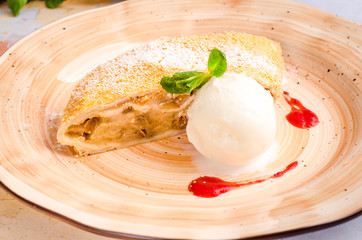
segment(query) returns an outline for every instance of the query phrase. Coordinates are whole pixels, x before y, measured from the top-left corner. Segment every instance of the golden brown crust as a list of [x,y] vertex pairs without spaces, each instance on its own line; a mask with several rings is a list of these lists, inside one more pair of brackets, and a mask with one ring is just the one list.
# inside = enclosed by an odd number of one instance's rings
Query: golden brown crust
[[81,154],[87,154],[101,152],[117,148],[125,147],[147,141],[155,140],[184,132],[184,129],[169,129],[164,133],[132,142],[122,142],[121,138],[116,141],[103,141],[99,143],[89,142],[83,134],[75,135],[68,133],[69,129],[82,123],[88,119],[98,117],[104,110],[114,108],[131,98],[153,94],[164,90],[160,87],[160,81],[163,76],[172,76],[175,72],[186,71],[198,71],[207,72],[207,63],[209,54],[212,49],[217,48],[226,54],[228,71],[238,73],[242,72],[256,80],[276,98],[282,95],[281,85],[283,74],[283,62],[281,49],[278,43],[267,38],[243,33],[228,32],[226,33],[208,34],[188,36],[182,36],[174,38],[162,38],[127,52],[99,66],[86,75],[77,85],[73,91],[69,102],[65,109],[59,126],[57,138],[60,143],[72,146]]
[[87,110],[101,106],[134,94],[141,94],[152,90],[161,88],[159,82],[163,76],[169,76],[176,72],[193,70],[206,71],[209,52],[214,48],[218,48],[226,54],[228,65],[228,71],[245,73],[249,76],[254,78],[267,89],[271,91],[274,97],[278,97],[282,95],[281,85],[283,70],[283,62],[280,45],[276,42],[264,37],[234,32],[225,33],[184,36],[173,38],[163,38],[127,52],[99,66],[89,73],[78,83],[64,112],[61,122],[66,122],[75,118]]

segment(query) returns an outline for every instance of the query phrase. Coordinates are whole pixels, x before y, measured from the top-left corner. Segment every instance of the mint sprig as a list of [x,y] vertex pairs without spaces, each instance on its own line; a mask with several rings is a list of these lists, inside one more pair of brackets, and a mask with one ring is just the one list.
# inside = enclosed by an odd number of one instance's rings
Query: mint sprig
[[46,4],[47,7],[50,8],[54,8],[58,7],[61,3],[65,1],[66,0],[45,0]]
[[[28,3],[28,0],[6,0],[9,7],[14,15],[15,16],[19,15],[20,10]],[[65,1],[66,0],[45,0],[45,3],[48,8],[55,8]],[[4,0],[0,0],[0,4],[2,1]]]
[[210,80],[213,76],[218,77],[222,76],[227,69],[227,65],[226,58],[224,53],[217,49],[213,49],[210,53],[208,61],[208,69],[209,73],[205,73],[196,71],[192,71],[180,72],[176,73],[171,77],[166,76],[162,78],[160,83],[163,89],[168,92],[174,94],[181,94],[186,93],[190,94],[193,90],[201,88],[205,84]]
[[221,77],[224,73],[226,71],[227,67],[226,57],[224,53],[217,49],[213,49],[210,54],[209,56],[208,63],[208,69],[211,75],[217,77]]
[[12,12],[13,12],[14,16],[17,16],[19,14],[20,10],[28,1],[29,0],[7,0],[7,3]]

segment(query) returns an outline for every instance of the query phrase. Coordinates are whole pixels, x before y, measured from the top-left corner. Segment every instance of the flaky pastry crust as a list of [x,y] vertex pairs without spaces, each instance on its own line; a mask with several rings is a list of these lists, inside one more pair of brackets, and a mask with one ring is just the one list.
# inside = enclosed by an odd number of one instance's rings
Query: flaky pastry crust
[[[77,85],[73,91],[60,122],[57,138],[60,143],[72,146],[81,154],[92,153],[129,146],[125,144],[109,144],[109,148],[102,144],[98,151],[96,146],[91,146],[88,150],[85,136],[69,135],[69,127],[81,124],[95,116],[99,117],[98,112],[111,108],[136,97],[145,96],[163,91],[160,85],[160,81],[163,76],[172,76],[175,72],[186,71],[198,71],[207,72],[207,63],[209,54],[212,49],[217,48],[225,53],[227,60],[227,71],[238,73],[244,73],[257,81],[276,98],[282,96],[283,60],[280,44],[264,37],[235,32],[228,32],[224,33],[211,33],[199,35],[183,36],[172,38],[165,37],[128,51],[109,61],[97,67],[87,74]],[[131,143],[135,144],[157,139],[157,137],[153,137]],[[160,134],[165,137],[182,132],[184,128],[179,131],[172,131],[168,134]]]

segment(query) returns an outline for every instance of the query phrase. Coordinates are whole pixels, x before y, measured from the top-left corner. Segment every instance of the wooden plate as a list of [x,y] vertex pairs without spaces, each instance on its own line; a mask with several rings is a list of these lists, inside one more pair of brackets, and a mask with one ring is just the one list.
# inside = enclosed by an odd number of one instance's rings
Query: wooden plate
[[[42,28],[17,43],[0,58],[0,180],[9,189],[26,200],[85,226],[115,235],[127,234],[148,237],[203,239],[240,238],[286,231],[334,221],[362,210],[362,83],[360,75],[362,67],[362,30],[361,26],[317,9],[293,2],[280,0],[208,1],[193,1],[189,0],[169,1],[134,0],[72,16]],[[296,129],[285,122],[284,116],[290,109],[284,102],[277,103],[279,152],[277,159],[267,167],[271,169],[279,169],[296,160],[300,163],[297,168],[282,178],[232,191],[217,198],[208,199],[195,197],[188,192],[187,187],[191,180],[207,173],[200,171],[190,158],[194,151],[190,146],[186,136],[177,137],[124,149],[82,158],[75,158],[69,149],[58,144],[55,137],[59,116],[75,84],[57,80],[58,74],[69,62],[95,49],[119,42],[143,43],[160,37],[220,31],[240,31],[266,36],[280,42],[284,51],[287,83],[284,88],[319,115],[321,121],[318,127],[307,130]],[[235,176],[221,175],[226,180],[242,180],[262,173],[254,173]]]

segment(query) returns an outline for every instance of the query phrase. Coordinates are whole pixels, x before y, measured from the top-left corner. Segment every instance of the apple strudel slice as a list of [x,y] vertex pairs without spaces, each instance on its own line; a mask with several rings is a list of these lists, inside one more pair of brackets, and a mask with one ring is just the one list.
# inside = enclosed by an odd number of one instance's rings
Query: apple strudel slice
[[122,148],[184,133],[187,122],[187,109],[194,99],[193,95],[182,94],[176,95],[165,92],[159,83],[163,76],[172,76],[175,72],[188,71],[196,71],[207,72],[207,63],[209,54],[212,49],[216,48],[225,53],[229,71],[238,73],[242,72],[256,80],[276,98],[282,95],[281,83],[283,75],[283,60],[280,45],[276,42],[264,37],[234,32],[223,33],[183,36],[172,38],[162,38],[126,52],[115,58],[97,67],[86,75],[76,86],[64,111],[57,134],[58,141],[62,144],[74,147],[75,151],[80,155],[98,153],[109,150]]

